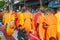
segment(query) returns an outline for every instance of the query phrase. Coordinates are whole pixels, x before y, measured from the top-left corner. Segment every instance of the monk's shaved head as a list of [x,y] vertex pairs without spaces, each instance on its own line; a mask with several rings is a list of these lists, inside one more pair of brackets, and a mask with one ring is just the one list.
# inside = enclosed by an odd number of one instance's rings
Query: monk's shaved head
[[49,40],[56,40],[56,38],[52,37],[50,37]]

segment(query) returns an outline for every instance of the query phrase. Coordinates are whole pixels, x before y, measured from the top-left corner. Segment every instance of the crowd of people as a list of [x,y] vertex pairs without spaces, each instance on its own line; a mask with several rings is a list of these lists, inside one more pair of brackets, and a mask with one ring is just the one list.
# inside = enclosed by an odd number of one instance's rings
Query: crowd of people
[[29,11],[25,9],[26,10],[21,10],[17,12],[13,11],[14,10],[6,11],[6,10],[1,13],[3,13],[2,22],[4,26],[2,29],[6,31],[7,35],[11,36],[14,32],[14,30],[17,30],[18,32],[18,37],[17,35],[18,40],[60,40],[60,8],[58,8],[56,13],[54,10],[55,9],[50,9],[47,11],[46,12],[42,10],[37,10],[33,13],[32,13]]

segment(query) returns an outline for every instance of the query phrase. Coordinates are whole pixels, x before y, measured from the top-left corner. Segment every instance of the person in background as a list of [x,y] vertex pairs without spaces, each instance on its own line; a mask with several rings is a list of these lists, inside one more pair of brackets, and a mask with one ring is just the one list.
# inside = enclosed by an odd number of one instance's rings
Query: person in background
[[32,17],[32,13],[27,10],[26,10],[24,14],[25,19],[24,24],[25,30],[29,33],[31,31],[32,25],[32,19],[31,21]]
[[38,27],[37,20],[38,18],[41,14],[41,12],[37,9],[33,15],[32,16],[32,26],[35,31],[37,31],[37,25]]
[[28,40],[28,34],[25,30],[25,29],[22,28],[22,25],[19,25],[18,28],[18,37],[17,35],[18,40]]
[[9,22],[11,22],[13,20],[14,22],[15,18],[13,12],[13,10],[10,10],[10,12],[8,11],[5,12],[3,16],[3,23],[5,27],[7,27]]
[[23,24],[24,25],[25,16],[24,18],[25,9],[23,9],[17,13],[17,17],[18,21],[17,20],[18,26],[21,25],[22,25],[23,29],[24,28]]

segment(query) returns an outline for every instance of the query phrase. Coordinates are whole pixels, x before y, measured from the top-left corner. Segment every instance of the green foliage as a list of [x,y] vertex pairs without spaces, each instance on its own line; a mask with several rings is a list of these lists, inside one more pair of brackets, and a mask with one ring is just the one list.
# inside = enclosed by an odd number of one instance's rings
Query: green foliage
[[0,7],[2,7],[5,3],[5,1],[0,1]]
[[24,40],[28,40],[28,36],[27,32],[23,29],[24,30],[18,30],[18,37],[17,35],[18,39],[19,40],[21,40],[21,36]]

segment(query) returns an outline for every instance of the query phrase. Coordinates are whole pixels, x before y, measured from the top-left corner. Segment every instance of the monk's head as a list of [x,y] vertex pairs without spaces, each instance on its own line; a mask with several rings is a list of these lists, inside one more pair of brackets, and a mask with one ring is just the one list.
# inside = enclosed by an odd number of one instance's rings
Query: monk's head
[[56,40],[56,38],[52,37],[50,37],[49,40]]
[[21,24],[20,26],[19,24],[18,29],[22,30],[23,29]]

